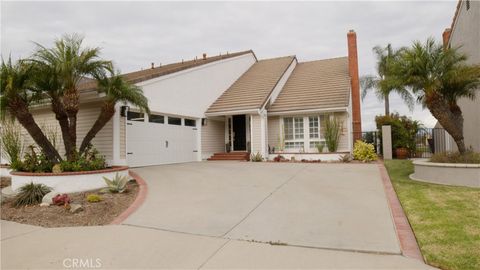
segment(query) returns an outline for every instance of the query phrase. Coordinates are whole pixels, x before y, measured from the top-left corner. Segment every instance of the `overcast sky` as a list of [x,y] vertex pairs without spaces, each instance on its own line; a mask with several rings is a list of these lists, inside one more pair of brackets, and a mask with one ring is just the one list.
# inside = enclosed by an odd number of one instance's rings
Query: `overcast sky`
[[[123,73],[149,67],[151,62],[164,64],[193,58],[205,52],[209,55],[253,49],[259,59],[290,55],[296,55],[300,62],[347,55],[346,34],[350,28],[357,32],[360,75],[374,73],[375,60],[371,50],[375,45],[385,45],[389,43],[396,47],[410,45],[413,40],[424,40],[431,35],[440,41],[443,29],[450,26],[456,6],[456,1],[431,2],[9,2],[1,1],[1,50],[3,58],[11,54],[13,59],[29,56],[34,48],[33,41],[48,45],[64,33],[80,33],[84,35],[86,45],[103,47],[103,57],[112,60]],[[374,116],[384,112],[384,104],[370,93],[362,104],[363,130],[374,130]],[[411,113],[397,96],[392,96],[391,101],[391,111],[397,111],[422,121],[427,126],[432,127],[436,121],[429,113],[418,106]]]

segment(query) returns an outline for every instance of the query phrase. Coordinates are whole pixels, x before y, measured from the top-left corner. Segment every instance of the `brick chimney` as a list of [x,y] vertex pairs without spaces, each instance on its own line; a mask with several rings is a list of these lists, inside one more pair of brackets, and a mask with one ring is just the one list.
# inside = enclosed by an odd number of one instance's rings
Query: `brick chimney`
[[353,136],[354,142],[362,137],[361,118],[360,95],[359,77],[358,64],[357,45],[357,41],[356,34],[354,30],[350,30],[347,35],[348,51],[348,63],[349,73],[351,80],[351,88],[352,110],[353,132]]
[[450,38],[451,32],[451,28],[446,28],[443,33],[442,35],[443,39],[443,44],[444,48],[447,48]]
[[206,60],[207,58],[207,54],[205,53],[203,53],[203,60]]

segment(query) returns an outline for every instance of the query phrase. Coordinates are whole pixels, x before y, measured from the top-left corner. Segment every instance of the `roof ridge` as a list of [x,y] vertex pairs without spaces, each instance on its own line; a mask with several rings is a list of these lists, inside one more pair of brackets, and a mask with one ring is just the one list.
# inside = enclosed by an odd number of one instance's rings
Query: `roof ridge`
[[296,58],[296,55],[290,55],[286,56],[283,56],[270,58],[262,59],[258,60],[258,62],[263,61],[267,61],[280,59],[285,58]]
[[340,56],[338,57],[328,58],[322,59],[312,60],[299,62],[299,64],[308,63],[314,62],[327,61],[336,60],[346,58],[348,59],[348,56]]

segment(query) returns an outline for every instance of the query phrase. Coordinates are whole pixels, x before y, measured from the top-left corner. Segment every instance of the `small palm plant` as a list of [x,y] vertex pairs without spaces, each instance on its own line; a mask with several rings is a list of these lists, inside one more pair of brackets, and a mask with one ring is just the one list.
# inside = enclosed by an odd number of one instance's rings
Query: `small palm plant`
[[52,190],[48,187],[42,184],[35,184],[32,182],[21,187],[19,192],[16,196],[14,204],[15,207],[30,205],[33,205],[41,203],[44,196]]
[[467,98],[474,99],[477,90],[480,85],[480,66],[476,65],[467,65],[467,56],[459,52],[458,48],[446,48],[441,44],[430,38],[424,43],[418,42],[414,42],[411,47],[403,50],[393,66],[395,84],[410,88],[416,97],[418,102],[428,109],[431,113],[448,133],[452,136],[456,143],[460,153],[465,153],[467,149],[465,145],[463,131],[463,123],[464,121],[461,109],[457,102],[461,98]]
[[111,180],[106,177],[103,177],[104,180],[107,185],[106,191],[108,191],[112,193],[122,193],[126,190],[126,186],[129,180],[130,179],[126,176],[122,176],[117,173],[116,173],[115,177],[111,179]]

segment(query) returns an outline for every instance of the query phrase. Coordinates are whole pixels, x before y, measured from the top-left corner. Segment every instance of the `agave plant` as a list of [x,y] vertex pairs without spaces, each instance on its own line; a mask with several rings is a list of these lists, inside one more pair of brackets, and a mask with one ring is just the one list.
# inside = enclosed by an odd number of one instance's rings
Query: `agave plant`
[[107,190],[112,193],[122,193],[126,190],[126,186],[129,180],[130,179],[126,176],[122,176],[117,173],[116,173],[115,177],[111,179],[111,180],[106,177],[103,177],[104,180],[107,185],[106,191]]
[[52,190],[48,187],[42,184],[36,184],[32,183],[26,184],[24,186],[20,187],[20,190],[15,199],[14,206],[16,207],[28,205],[34,205],[42,202],[43,197]]

